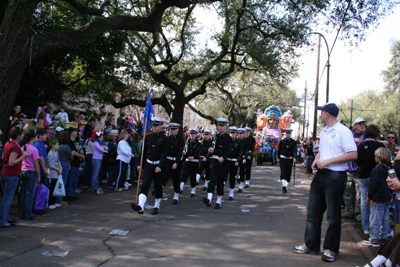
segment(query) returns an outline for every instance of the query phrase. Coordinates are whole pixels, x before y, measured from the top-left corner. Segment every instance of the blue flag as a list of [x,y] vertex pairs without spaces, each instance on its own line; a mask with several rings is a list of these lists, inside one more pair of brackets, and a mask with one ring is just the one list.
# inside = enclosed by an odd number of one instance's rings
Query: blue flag
[[[150,129],[152,125],[152,123],[151,119],[154,115],[154,112],[153,107],[151,101],[151,92],[149,92],[148,95],[145,109],[144,113],[143,128],[142,135],[144,135],[144,132]],[[146,117],[147,119],[147,126],[146,123]],[[145,130],[145,126],[146,124],[146,128]]]

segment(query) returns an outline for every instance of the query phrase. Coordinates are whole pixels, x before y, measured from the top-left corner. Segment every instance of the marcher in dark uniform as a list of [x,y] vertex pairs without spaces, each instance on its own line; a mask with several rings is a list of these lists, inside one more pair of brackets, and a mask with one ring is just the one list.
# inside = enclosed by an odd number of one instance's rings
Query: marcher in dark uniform
[[279,144],[278,155],[280,165],[281,173],[280,180],[281,178],[283,193],[287,193],[288,184],[290,183],[292,167],[294,162],[296,162],[297,146],[296,141],[291,138],[291,134],[293,130],[290,128],[285,128],[285,139],[281,140]]
[[201,142],[200,160],[199,165],[196,176],[196,179],[197,185],[199,181],[202,173],[204,172],[204,176],[205,182],[203,190],[207,190],[208,184],[210,181],[210,163],[208,150],[212,145],[212,131],[208,129],[204,129],[204,136],[202,141]]
[[193,127],[189,129],[189,139],[187,143],[183,152],[184,157],[183,158],[183,168],[181,177],[180,190],[182,191],[185,184],[189,176],[191,181],[191,193],[190,197],[194,197],[196,193],[196,174],[198,167],[201,148],[201,145],[197,138],[199,131],[197,128]]
[[172,177],[173,181],[173,186],[175,194],[173,199],[172,204],[178,204],[179,200],[180,184],[180,175],[182,168],[182,152],[184,148],[184,140],[182,136],[178,135],[180,124],[176,123],[169,123],[169,133],[170,131],[169,141],[170,145],[169,150],[167,157],[166,166],[164,174],[164,181],[163,186],[165,187],[169,179]]
[[251,134],[252,130],[253,129],[249,127],[245,127],[246,131],[246,137],[250,144],[246,160],[246,183],[245,188],[248,188],[250,183],[251,175],[251,171],[253,156],[254,151],[255,147],[255,139]]
[[248,161],[248,157],[250,154],[250,141],[246,136],[246,132],[247,132],[245,128],[239,128],[238,131],[238,138],[239,142],[241,142],[243,150],[243,158],[244,159],[239,162],[239,183],[238,193],[241,193],[244,185],[245,180],[246,162]]
[[229,187],[230,185],[229,199],[230,201],[234,200],[234,190],[236,181],[236,177],[238,173],[239,164],[245,162],[246,162],[244,158],[243,160],[244,151],[244,147],[243,142],[239,141],[237,137],[238,132],[238,128],[234,126],[230,126],[232,127],[229,127],[229,134],[232,139],[231,142],[230,151],[227,158],[229,171]]
[[207,193],[207,197],[203,197],[203,202],[210,207],[211,205],[213,194],[215,190],[215,187],[217,187],[217,195],[218,195],[215,207],[215,209],[221,209],[221,203],[224,192],[224,183],[227,179],[228,171],[227,159],[229,152],[230,148],[231,140],[230,136],[226,132],[228,121],[229,120],[222,118],[217,119],[218,129],[219,133],[217,133],[215,143],[215,147],[210,147],[208,151],[211,155],[210,160],[210,173],[211,179],[208,185]]
[[[147,200],[147,196],[152,182],[154,179],[155,203],[152,214],[154,215],[159,213],[161,200],[163,195],[163,177],[166,166],[167,156],[169,149],[169,139],[162,130],[162,126],[164,122],[161,118],[152,117],[152,126],[153,132],[146,136],[143,151],[143,183],[140,190],[138,203],[131,204],[132,209],[140,214],[143,214],[145,204]],[[141,170],[141,166],[137,167],[139,174]]]

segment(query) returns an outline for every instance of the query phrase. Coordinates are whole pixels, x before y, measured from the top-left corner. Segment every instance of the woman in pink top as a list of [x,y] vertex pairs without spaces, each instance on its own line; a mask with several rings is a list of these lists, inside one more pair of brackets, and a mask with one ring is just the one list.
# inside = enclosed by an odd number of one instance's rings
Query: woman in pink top
[[37,142],[37,134],[36,130],[31,130],[26,133],[25,138],[28,142],[21,148],[26,152],[32,153],[29,157],[24,158],[22,162],[21,175],[20,207],[19,205],[20,217],[21,219],[30,220],[34,220],[37,216],[32,212],[33,206],[33,201],[35,194],[36,185],[40,182],[40,170],[38,160],[39,162],[39,154],[37,148],[32,145]]

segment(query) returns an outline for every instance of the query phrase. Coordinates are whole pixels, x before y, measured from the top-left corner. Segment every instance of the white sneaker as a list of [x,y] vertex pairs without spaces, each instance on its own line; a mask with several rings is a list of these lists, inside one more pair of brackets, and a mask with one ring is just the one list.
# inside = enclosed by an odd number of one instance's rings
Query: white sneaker
[[365,235],[369,235],[370,234],[369,230],[365,230],[363,231]]
[[126,186],[124,186],[126,187],[120,188],[126,190],[130,188]]
[[76,189],[75,193],[79,193],[78,194],[82,192],[82,190],[80,189]]
[[50,204],[49,209],[55,209],[57,207],[55,205],[51,205]]
[[96,191],[97,194],[103,194],[103,190],[100,188],[99,187]]
[[107,183],[109,181],[105,180],[101,180],[100,183]]
[[126,181],[124,185],[126,186],[124,187],[129,187],[133,185],[127,182]]
[[56,207],[58,207],[56,208],[63,206],[61,204],[57,203],[53,205]]

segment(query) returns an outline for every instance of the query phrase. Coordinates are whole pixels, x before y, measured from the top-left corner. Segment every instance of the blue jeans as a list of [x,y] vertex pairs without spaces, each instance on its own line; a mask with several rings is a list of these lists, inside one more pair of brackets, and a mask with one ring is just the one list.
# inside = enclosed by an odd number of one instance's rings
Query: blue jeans
[[307,169],[307,173],[311,174],[312,172],[312,164],[315,158],[314,156],[307,156],[306,161],[308,162],[306,163]]
[[358,180],[359,184],[361,199],[361,204],[360,202],[361,210],[361,211],[362,230],[370,230],[370,207],[366,201],[367,201],[367,196],[369,185],[369,178],[359,178]]
[[87,154],[85,155],[84,168],[83,175],[84,185],[86,186],[90,186],[91,184],[91,179],[93,171],[92,160],[92,154]]
[[341,203],[347,180],[347,173],[344,171],[332,171],[326,169],[318,170],[310,186],[307,214],[305,234],[304,240],[306,245],[312,252],[320,252],[321,234],[321,225],[325,211],[327,211],[327,218],[329,225],[325,237],[323,248],[328,249],[337,254],[339,253],[341,230]]
[[33,210],[33,202],[35,195],[37,180],[38,179],[36,171],[21,171],[21,183],[20,200],[19,213],[20,219],[31,220],[35,219],[36,217],[32,210]]
[[[67,184],[70,171],[70,164],[66,163],[68,162],[60,161],[62,169],[62,175],[64,186],[67,194]],[[56,203],[61,203],[61,201],[62,197],[57,197]]]
[[371,242],[377,242],[382,239],[387,241],[389,229],[389,203],[379,203],[373,202],[371,207],[370,224],[370,232]]
[[7,225],[7,221],[11,219],[7,216],[10,210],[11,202],[14,196],[14,194],[19,182],[19,177],[17,176],[13,176],[1,175],[2,180],[4,184],[4,195],[2,201],[0,205],[0,226],[2,226]]
[[91,190],[94,191],[98,189],[99,187],[99,183],[98,178],[100,171],[102,160],[103,159],[92,159],[93,172],[92,176],[91,185]]
[[114,173],[117,167],[117,165],[115,165],[109,164],[108,175],[107,173],[108,177],[107,182],[110,186],[111,184],[112,186],[113,180]]
[[75,196],[75,191],[76,191],[79,178],[79,167],[71,167],[71,169],[69,173],[69,176],[66,187],[66,196]]

